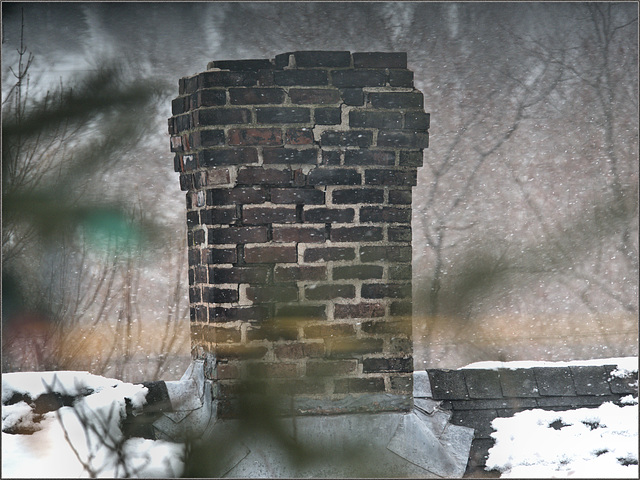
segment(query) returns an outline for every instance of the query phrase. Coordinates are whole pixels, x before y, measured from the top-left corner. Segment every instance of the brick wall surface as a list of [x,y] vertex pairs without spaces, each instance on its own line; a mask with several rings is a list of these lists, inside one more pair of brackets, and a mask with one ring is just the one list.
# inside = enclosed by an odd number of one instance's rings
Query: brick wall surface
[[257,376],[266,391],[291,392],[308,400],[299,404],[299,413],[410,409],[412,388],[411,295],[411,194],[428,140],[429,116],[424,110],[423,94],[413,87],[413,73],[407,69],[407,53],[305,51],[281,54],[270,60],[212,61],[204,73],[181,79],[168,126],[181,188],[187,192],[187,209],[192,346],[217,356],[216,388],[222,400],[233,395],[240,379]]
[[616,365],[594,366],[543,367],[536,368],[486,370],[482,369],[427,370],[432,398],[441,401],[441,407],[452,412],[451,423],[475,428],[475,437],[472,444],[467,474],[480,473],[484,468],[489,450],[493,444],[491,422],[498,417],[509,417],[520,411],[536,408],[548,410],[565,410],[589,407],[594,408],[606,402],[620,403],[620,398],[632,394],[638,396],[638,381],[637,372],[622,377],[612,374],[616,369]]

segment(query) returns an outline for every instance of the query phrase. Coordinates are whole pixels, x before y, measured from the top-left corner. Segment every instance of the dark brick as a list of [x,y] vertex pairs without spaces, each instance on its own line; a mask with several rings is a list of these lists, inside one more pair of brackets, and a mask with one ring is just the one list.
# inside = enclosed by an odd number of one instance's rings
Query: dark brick
[[269,268],[261,267],[250,266],[246,267],[234,267],[230,268],[210,267],[209,271],[209,275],[212,283],[220,284],[231,283],[263,283],[267,281],[269,272]]
[[325,266],[293,266],[289,267],[275,267],[274,277],[275,281],[289,281],[312,280],[325,280],[327,277],[327,270]]
[[361,288],[361,294],[362,298],[369,299],[392,298],[410,298],[412,293],[411,284],[363,284]]
[[248,59],[246,60],[220,60],[209,62],[207,68],[209,69],[218,68],[223,70],[240,71],[246,70],[249,71],[261,69],[266,69],[273,68],[269,59]]
[[533,369],[536,377],[540,395],[545,396],[567,396],[576,395],[576,391],[574,385],[570,369],[567,367],[553,367],[549,368],[537,367]]
[[220,205],[243,204],[257,204],[264,203],[267,199],[267,192],[264,188],[256,187],[236,187],[231,189],[212,189],[207,191],[207,205],[211,206]]
[[291,53],[294,55],[297,68],[330,67],[349,67],[351,64],[351,55],[349,51],[300,51]]
[[181,95],[195,92],[198,88],[199,84],[199,75],[194,75],[194,76],[182,78],[179,81],[179,94]]
[[292,145],[310,145],[314,143],[314,138],[313,131],[308,128],[288,128],[285,133],[285,143]]
[[290,203],[295,204],[307,204],[311,205],[318,204],[324,204],[325,199],[325,195],[323,191],[312,189],[307,189],[275,188],[271,190],[271,202],[278,204],[286,204]]
[[[173,117],[174,123],[174,131],[169,133],[175,134],[192,128],[192,114],[186,114]],[[193,115],[197,115],[198,112],[194,112]]]
[[400,155],[399,164],[401,166],[406,166],[421,167],[423,164],[423,151],[406,151],[402,150],[404,151],[400,151]]
[[[258,303],[290,302],[294,302],[298,300],[298,287],[294,284],[274,284],[266,286],[251,286],[247,287],[246,294],[248,299],[253,302]],[[296,339],[297,335],[292,338],[286,338],[289,339]]]
[[377,145],[383,147],[408,148],[427,148],[429,144],[428,141],[429,140],[428,133],[424,132],[418,132],[402,130],[383,130],[378,133]]
[[364,93],[362,88],[345,88],[340,90],[343,101],[346,105],[351,106],[364,106]]
[[318,104],[322,105],[327,104],[338,104],[341,100],[340,92],[336,89],[317,89],[313,88],[307,89],[295,89],[293,88],[289,90],[289,95],[293,104]]
[[188,263],[190,266],[202,264],[200,250],[194,249],[189,249],[188,252]]
[[207,108],[194,111],[195,126],[218,125],[236,124],[249,123],[251,120],[251,114],[250,110],[243,108]]
[[290,185],[292,181],[291,170],[265,169],[261,167],[245,167],[238,171],[236,183],[239,185],[276,185],[281,186]]
[[348,223],[353,221],[355,211],[351,208],[342,209],[332,208],[311,208],[307,209],[306,206],[303,215],[304,222],[313,223]]
[[381,279],[383,275],[383,267],[375,265],[355,265],[351,266],[334,267],[333,272],[333,280],[350,279]]
[[209,314],[210,322],[231,322],[240,320],[243,321],[249,321],[262,322],[268,318],[268,310],[266,307],[258,306],[254,306],[250,307],[213,307],[209,309]]
[[430,126],[430,114],[422,112],[408,112],[404,114],[405,120],[404,124],[404,128],[408,129],[423,130],[428,130]]
[[184,113],[189,110],[189,97],[180,97],[173,99],[171,104],[172,106],[172,115],[179,115]]
[[389,70],[389,75],[388,77],[389,81],[389,85],[393,87],[414,87],[413,81],[414,77],[414,72],[407,70]]
[[324,355],[324,347],[323,343],[292,343],[281,345],[274,345],[274,352],[277,358],[296,359],[316,357],[320,357]]
[[302,305],[296,304],[292,305],[277,306],[277,318],[294,318],[300,320],[324,320],[327,318],[326,313],[326,307],[323,305]]
[[372,169],[365,171],[365,184],[370,185],[385,185],[408,186],[415,186],[417,183],[417,170],[413,169],[409,170],[387,169]]
[[236,105],[259,104],[275,104],[283,102],[285,94],[283,88],[229,88],[230,103]]
[[[361,303],[357,304],[335,304],[334,318],[362,318],[383,317],[385,314],[385,305],[378,303]],[[375,332],[367,332],[371,334]]]
[[391,388],[394,393],[405,393],[412,394],[413,390],[413,376],[411,375],[400,376],[400,375],[390,376]]
[[189,231],[187,235],[188,235],[188,246],[200,245],[204,243],[205,241],[205,231],[203,230],[196,230],[192,231]]
[[539,396],[537,384],[534,372],[530,369],[501,369],[499,373],[502,391],[505,397],[535,397]]
[[334,383],[334,392],[339,394],[348,393],[361,393],[382,392],[385,390],[384,383],[384,379],[379,377],[372,377],[370,378],[354,378],[336,379]]
[[257,163],[258,159],[256,148],[236,148],[234,149],[218,149],[202,150],[198,155],[202,167],[214,167],[224,165],[235,165]]
[[399,190],[395,189],[389,191],[389,203],[392,204],[411,205],[412,201],[412,192],[410,189],[404,190]]
[[[179,163],[181,167],[180,170],[183,171],[188,171],[193,170],[198,167],[197,160],[198,156],[193,154],[186,154],[184,155],[178,155],[179,159]],[[193,183],[193,180],[190,182]]]
[[[250,346],[234,344],[221,344],[216,346],[216,355],[218,360],[237,359],[245,360],[250,359],[258,359],[263,358],[267,351],[267,348],[262,346]],[[252,388],[252,392],[255,393],[259,390]]]
[[195,266],[188,272],[193,273],[193,278],[190,282],[191,284],[198,283],[208,283],[208,279],[207,268],[206,266]]
[[336,125],[341,123],[341,108],[314,108],[314,116],[315,124],[322,125]]
[[351,130],[349,131],[326,131],[322,133],[320,143],[324,146],[350,146],[363,148],[372,145],[373,135],[371,131],[363,130]]
[[208,287],[204,287],[203,292],[203,298],[204,302],[209,303],[229,303],[238,301],[239,297],[237,289],[228,289]]
[[395,262],[410,262],[412,258],[411,246],[394,246],[390,247],[386,246],[362,246],[360,249],[360,261],[363,262],[388,261]]
[[303,227],[273,227],[272,237],[274,242],[281,242],[288,243],[286,242],[305,243],[320,243],[325,241],[325,228]]
[[388,68],[407,69],[407,52],[357,52],[352,54],[354,66],[356,68]]
[[349,125],[352,127],[376,128],[397,129],[402,128],[402,114],[398,112],[361,110],[354,110],[349,113]]
[[333,150],[322,150],[322,160],[321,165],[329,165],[336,166],[341,164],[341,152]]
[[192,109],[194,108],[216,106],[221,106],[226,104],[226,91],[222,89],[216,89],[214,90],[201,90],[195,93],[192,97],[192,103],[193,101]]
[[351,204],[366,203],[368,204],[383,203],[384,199],[384,192],[382,189],[360,188],[355,189],[347,189],[333,190],[332,199],[334,204]]
[[352,285],[330,284],[328,285],[307,285],[305,288],[305,297],[309,300],[328,300],[336,298],[355,298],[355,287]]
[[201,211],[201,223],[205,225],[230,224],[238,220],[236,209],[233,207],[229,208],[216,208],[204,210]]
[[468,398],[468,394],[463,370],[440,370],[434,369],[432,370],[427,370],[434,400],[455,400]]
[[347,150],[345,153],[345,165],[353,165],[386,166],[395,164],[395,152],[391,151],[363,150]]
[[247,243],[252,243],[267,242],[267,232],[266,227],[260,227],[240,227],[218,228],[209,228],[209,244],[224,244]]
[[363,373],[374,373],[393,372],[408,373],[413,371],[413,361],[411,357],[407,358],[367,358],[363,360]]
[[355,249],[351,247],[321,247],[317,248],[306,248],[304,255],[304,261],[307,262],[330,261],[351,260],[355,259]]
[[318,150],[315,148],[300,149],[286,148],[265,148],[263,152],[264,164],[316,164],[318,160]]
[[248,263],[293,263],[297,262],[297,248],[294,246],[261,246],[259,247],[246,247],[244,253],[245,261]]
[[283,138],[281,129],[275,128],[237,128],[235,129],[230,129],[228,133],[229,140],[229,145],[258,146],[262,145],[269,146],[283,145]]
[[238,328],[228,328],[216,327],[209,325],[191,325],[191,332],[192,338],[201,341],[215,343],[239,343],[241,340],[241,334]]
[[393,316],[399,316],[406,317],[412,315],[412,302],[400,301],[398,302],[392,302],[390,306],[390,314]]
[[360,221],[364,223],[369,222],[405,223],[411,223],[411,208],[380,207],[362,207],[360,210]]
[[382,227],[358,226],[355,227],[345,227],[331,228],[330,233],[330,240],[336,242],[349,242],[353,241],[364,242],[370,242],[381,241],[383,237]]
[[418,108],[422,109],[424,105],[423,98],[423,94],[419,92],[370,92],[368,95],[369,102],[373,108],[397,109]]
[[211,248],[203,251],[203,263],[210,264],[220,264],[237,263],[237,252],[235,248]]
[[224,145],[225,141],[225,136],[223,130],[202,130],[195,133],[194,131],[192,145],[193,143],[194,148],[209,147]]
[[387,80],[387,76],[385,70],[350,70],[335,70],[331,72],[332,80],[332,84],[338,87],[371,87],[384,86]]
[[253,225],[277,223],[295,223],[297,219],[297,215],[295,207],[244,207],[242,213],[242,219],[245,224]]
[[570,368],[572,375],[577,395],[609,395],[612,393],[607,380],[609,375],[603,366],[571,366]]
[[195,305],[190,308],[190,320],[193,322],[207,322],[207,308],[202,305]]
[[307,183],[310,185],[360,185],[362,180],[360,173],[353,169],[321,168],[316,168],[310,172],[307,179]]
[[195,226],[200,224],[200,216],[198,211],[190,211],[188,212],[187,213],[187,224],[188,228],[191,228]]
[[251,363],[247,365],[247,369],[248,375],[254,378],[290,378],[298,376],[297,373],[297,364],[291,363],[276,362],[274,363]]
[[403,226],[388,227],[388,240],[391,242],[411,242],[412,238],[412,232],[410,226],[405,227]]
[[214,71],[202,73],[198,76],[200,80],[200,88],[207,88],[221,86],[253,86],[257,85],[257,73],[253,71],[242,72],[240,71]]
[[483,399],[490,398],[502,398],[502,392],[498,372],[494,370],[474,369],[464,370],[464,373],[470,399],[471,398],[479,398]]
[[257,118],[257,122],[266,124],[283,123],[287,124],[292,123],[310,123],[310,109],[301,107],[256,107]]
[[412,268],[411,264],[396,264],[394,265],[389,265],[388,270],[388,276],[389,280],[412,280]]
[[411,320],[402,320],[390,321],[388,320],[372,321],[363,322],[361,327],[363,332],[375,335],[384,335],[388,334],[397,335],[405,335],[410,338],[412,329]]
[[357,360],[333,360],[331,361],[321,360],[307,362],[306,367],[306,375],[310,377],[347,375],[357,372]]
[[304,334],[307,339],[316,339],[318,338],[323,339],[334,337],[348,337],[356,335],[353,325],[341,323],[342,324],[327,324],[306,326],[304,329]]
[[283,71],[274,71],[274,81],[276,85],[285,86],[311,86],[328,85],[328,75],[326,70],[285,70]]

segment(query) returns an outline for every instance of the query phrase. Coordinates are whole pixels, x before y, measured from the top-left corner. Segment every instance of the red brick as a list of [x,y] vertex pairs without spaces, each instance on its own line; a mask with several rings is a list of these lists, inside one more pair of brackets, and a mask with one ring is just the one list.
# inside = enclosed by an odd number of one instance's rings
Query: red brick
[[290,128],[286,130],[285,137],[285,143],[293,145],[306,145],[313,144],[314,140],[314,136],[312,130],[308,128]]
[[248,129],[233,129],[229,130],[228,139],[229,137],[229,145],[245,145],[249,146],[266,145],[282,145],[282,133],[281,129],[275,128],[250,128]]
[[297,250],[295,246],[283,246],[281,247],[269,246],[263,247],[246,247],[244,254],[246,263],[293,263],[297,262]]

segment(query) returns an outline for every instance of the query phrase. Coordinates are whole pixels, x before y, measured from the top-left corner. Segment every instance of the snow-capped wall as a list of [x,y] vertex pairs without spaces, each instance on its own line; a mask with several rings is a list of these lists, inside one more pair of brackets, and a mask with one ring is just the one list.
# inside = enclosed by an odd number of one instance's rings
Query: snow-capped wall
[[409,409],[412,403],[411,268],[411,212],[412,192],[428,141],[429,115],[423,111],[423,95],[413,87],[413,72],[407,70],[407,53],[352,53],[345,51],[303,51],[278,55],[274,60],[213,61],[204,73],[181,79],[168,126],[182,189],[187,191],[187,208],[192,345],[201,354],[207,352],[216,355],[215,388],[222,416],[234,413],[227,400],[237,394],[241,380],[252,379],[252,391],[295,394],[293,410],[299,413],[326,413]]

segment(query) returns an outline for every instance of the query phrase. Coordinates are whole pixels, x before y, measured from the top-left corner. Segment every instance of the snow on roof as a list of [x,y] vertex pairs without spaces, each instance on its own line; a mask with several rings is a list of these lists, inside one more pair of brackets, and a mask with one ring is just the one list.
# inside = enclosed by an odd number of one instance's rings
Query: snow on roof
[[617,365],[617,369],[612,373],[615,375],[625,376],[630,373],[638,371],[638,357],[615,357],[609,358],[586,360],[579,360],[559,362],[539,361],[512,361],[508,362],[492,361],[488,361],[476,362],[462,367],[459,369],[487,369],[491,370],[504,369],[518,369],[540,367],[556,367],[579,366]]

